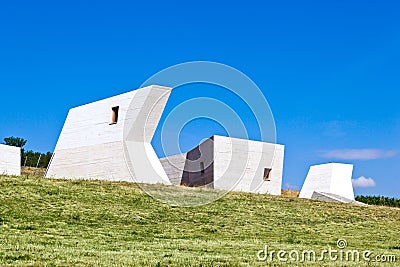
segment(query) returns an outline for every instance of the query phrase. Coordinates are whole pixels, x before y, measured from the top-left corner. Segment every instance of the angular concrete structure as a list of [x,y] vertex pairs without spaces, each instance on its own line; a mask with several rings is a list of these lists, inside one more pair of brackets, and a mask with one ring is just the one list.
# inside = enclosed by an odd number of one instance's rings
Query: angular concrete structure
[[11,146],[0,144],[0,174],[5,175],[11,175],[20,176],[21,174],[21,149],[18,147]]
[[284,146],[262,142],[219,136],[214,136],[206,140],[189,152],[160,159],[159,160],[152,146],[151,141],[171,92],[171,88],[159,86],[149,86],[123,94],[71,109],[69,112],[55,149],[53,156],[46,173],[46,177],[53,178],[82,179],[94,179],[114,181],[125,181],[152,184],[156,183],[192,186],[206,186],[221,190],[271,194],[276,195],[281,195],[282,176],[284,153]]
[[51,161],[46,173],[46,177],[77,179],[95,179],[115,181],[125,181],[145,183],[156,183],[171,184],[150,142],[153,136],[171,91],[171,88],[159,86],[149,86],[92,103],[74,108],[70,110],[59,138]]
[[281,195],[282,178],[284,154],[284,146],[276,144],[219,136],[213,136],[203,142],[198,146],[189,152],[160,159],[163,166],[172,184],[176,185],[197,186],[205,186],[221,190],[236,191],[277,195]]
[[330,201],[350,203],[355,201],[353,188],[351,178],[352,180],[353,165],[349,164],[333,163],[317,165],[311,167],[301,190],[299,197],[304,198],[323,200]]

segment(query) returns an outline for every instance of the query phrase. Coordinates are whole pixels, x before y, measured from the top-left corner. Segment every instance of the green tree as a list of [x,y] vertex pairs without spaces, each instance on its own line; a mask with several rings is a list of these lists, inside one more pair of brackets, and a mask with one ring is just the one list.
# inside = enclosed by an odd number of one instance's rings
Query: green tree
[[20,147],[22,149],[25,145],[27,142],[27,140],[23,139],[23,138],[11,136],[11,137],[4,138],[4,144],[6,145]]
[[25,164],[25,160],[26,158],[26,166],[34,167],[35,168],[40,156],[40,160],[38,166],[38,167],[43,168],[47,168],[52,156],[52,153],[50,152],[45,153],[35,152],[31,150],[27,150],[29,151],[25,151],[22,156],[22,166],[24,166]]

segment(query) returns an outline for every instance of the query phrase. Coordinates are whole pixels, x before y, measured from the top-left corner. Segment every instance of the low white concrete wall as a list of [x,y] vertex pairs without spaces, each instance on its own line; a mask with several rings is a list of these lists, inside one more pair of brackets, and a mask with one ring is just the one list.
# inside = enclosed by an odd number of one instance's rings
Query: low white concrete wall
[[13,175],[20,176],[21,174],[21,150],[19,147],[9,146],[1,144],[0,145],[0,174],[7,175]]
[[173,185],[181,185],[184,170],[187,156],[187,153],[182,153],[184,154],[180,154],[168,157],[162,158],[161,157],[160,161],[170,181]]

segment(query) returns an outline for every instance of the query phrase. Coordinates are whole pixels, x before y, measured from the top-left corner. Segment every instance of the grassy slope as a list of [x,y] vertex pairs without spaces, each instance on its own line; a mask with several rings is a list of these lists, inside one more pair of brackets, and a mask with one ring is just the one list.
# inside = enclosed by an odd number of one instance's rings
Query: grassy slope
[[[137,185],[125,183],[114,183],[94,181],[72,181],[16,177],[0,177],[0,265],[90,265],[113,266],[117,265],[148,266],[280,266],[280,263],[259,262],[255,254],[267,244],[276,249],[313,249],[320,251],[328,246],[335,247],[337,238],[344,238],[348,241],[350,249],[372,250],[376,253],[396,255],[400,265],[400,209],[377,207],[363,207],[341,204],[318,202],[287,197],[278,197],[238,193],[232,193],[209,205],[192,208],[171,207],[160,203],[143,193]],[[331,263],[325,262],[325,266],[343,266],[343,263]],[[349,266],[364,266],[359,263],[345,263]],[[306,266],[321,266],[321,263],[314,263]]]

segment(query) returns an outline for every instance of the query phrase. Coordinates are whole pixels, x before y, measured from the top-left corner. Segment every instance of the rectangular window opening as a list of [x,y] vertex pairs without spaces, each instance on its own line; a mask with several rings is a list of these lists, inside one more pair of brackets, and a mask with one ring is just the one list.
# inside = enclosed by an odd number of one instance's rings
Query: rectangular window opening
[[115,124],[118,122],[118,118],[119,106],[114,106],[116,107],[112,107],[112,112],[111,121],[110,125]]
[[205,173],[204,162],[200,162],[201,175],[203,175]]
[[270,181],[270,176],[272,169],[270,168],[264,168],[264,172],[263,179],[266,181]]

